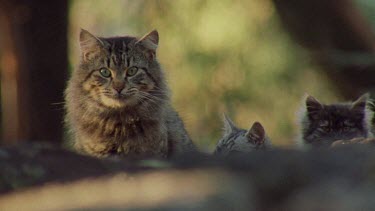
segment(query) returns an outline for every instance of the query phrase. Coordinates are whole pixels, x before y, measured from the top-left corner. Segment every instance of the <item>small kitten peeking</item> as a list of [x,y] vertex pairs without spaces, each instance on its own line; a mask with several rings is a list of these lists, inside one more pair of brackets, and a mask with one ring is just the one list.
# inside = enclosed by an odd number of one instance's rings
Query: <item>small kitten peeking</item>
[[237,127],[235,125],[229,118],[227,115],[224,115],[224,134],[222,139],[218,143],[214,152],[214,155],[227,156],[233,153],[239,152],[243,153],[246,152],[250,152],[256,150],[265,150],[271,148],[271,143],[267,136],[263,127],[259,122],[255,122],[252,126],[248,131]]
[[164,77],[164,73],[156,58],[156,52],[159,40],[159,33],[155,30],[141,38],[129,36],[104,38],[95,36],[85,30],[81,30],[80,39],[81,57],[79,65],[73,72],[65,92],[66,106],[66,116],[65,121],[75,148],[79,152],[98,157],[106,157],[110,155],[116,155],[135,158],[156,157],[164,158],[177,154],[196,150],[190,139],[178,114],[171,106],[168,88]]
[[367,137],[371,136],[369,119],[372,114],[367,108],[367,104],[369,96],[366,94],[360,97],[355,101],[351,103],[322,104],[318,100],[311,96],[306,97],[304,109],[301,114],[300,127],[301,125],[301,137],[299,141],[302,146],[325,147],[330,147],[333,142],[339,140],[347,140],[359,137],[367,138]]

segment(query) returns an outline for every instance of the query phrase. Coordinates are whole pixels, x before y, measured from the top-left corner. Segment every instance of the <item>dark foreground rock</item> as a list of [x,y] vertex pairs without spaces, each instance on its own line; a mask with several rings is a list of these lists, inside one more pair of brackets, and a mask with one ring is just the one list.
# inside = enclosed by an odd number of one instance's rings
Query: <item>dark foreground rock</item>
[[186,155],[169,161],[156,160],[134,161],[115,159],[97,159],[76,154],[62,149],[34,144],[0,149],[0,210],[195,210],[294,210],[298,211],[321,210],[372,210],[375,206],[372,197],[375,193],[375,149],[369,145],[348,146],[331,149],[310,151],[278,150],[234,155],[226,159],[213,157],[203,154]]

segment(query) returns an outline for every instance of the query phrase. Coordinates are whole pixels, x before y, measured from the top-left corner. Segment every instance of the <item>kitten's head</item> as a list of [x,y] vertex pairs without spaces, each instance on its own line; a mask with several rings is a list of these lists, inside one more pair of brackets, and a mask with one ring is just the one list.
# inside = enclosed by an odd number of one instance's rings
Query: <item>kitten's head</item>
[[302,130],[304,142],[306,144],[310,144],[313,146],[330,146],[335,140],[346,140],[358,137],[368,137],[367,111],[366,106],[368,98],[367,93],[351,103],[342,103],[326,105],[319,102],[318,100],[311,96],[306,96],[305,105],[306,110],[302,122]]
[[140,38],[128,36],[120,37],[106,38],[96,37],[87,31],[82,29],[80,33],[80,43],[81,55],[80,66],[73,74],[74,80],[79,86],[87,99],[91,99],[104,106],[111,108],[118,108],[131,107],[147,101],[157,104],[161,102],[166,96],[165,86],[163,74],[156,59],[156,51],[159,39],[158,32],[155,30]]
[[270,143],[267,137],[264,129],[262,125],[258,122],[254,123],[249,130],[240,129],[231,121],[227,115],[224,115],[224,134],[222,139],[218,143],[215,150],[214,154],[224,155],[228,155],[232,153],[239,152],[250,152],[254,150],[265,149],[270,148]]

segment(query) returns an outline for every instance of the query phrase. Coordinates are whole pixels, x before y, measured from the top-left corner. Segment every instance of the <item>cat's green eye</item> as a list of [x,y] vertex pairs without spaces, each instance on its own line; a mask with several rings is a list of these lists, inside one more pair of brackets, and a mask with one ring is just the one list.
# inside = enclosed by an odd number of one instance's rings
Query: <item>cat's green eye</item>
[[109,69],[105,68],[101,68],[99,71],[99,72],[103,77],[107,78],[111,76],[111,73]]
[[138,68],[136,67],[130,67],[127,71],[127,75],[129,76],[133,76],[134,75],[138,72]]

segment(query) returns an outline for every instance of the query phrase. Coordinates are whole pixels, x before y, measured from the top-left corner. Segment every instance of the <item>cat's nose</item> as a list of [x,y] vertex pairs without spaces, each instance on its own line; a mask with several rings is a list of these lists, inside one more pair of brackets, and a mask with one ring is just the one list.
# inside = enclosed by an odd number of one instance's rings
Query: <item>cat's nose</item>
[[124,88],[124,84],[115,84],[112,86],[114,90],[115,90],[119,93],[121,93],[121,92]]
[[118,93],[122,93],[120,92],[124,89],[119,87],[114,87],[114,88]]

